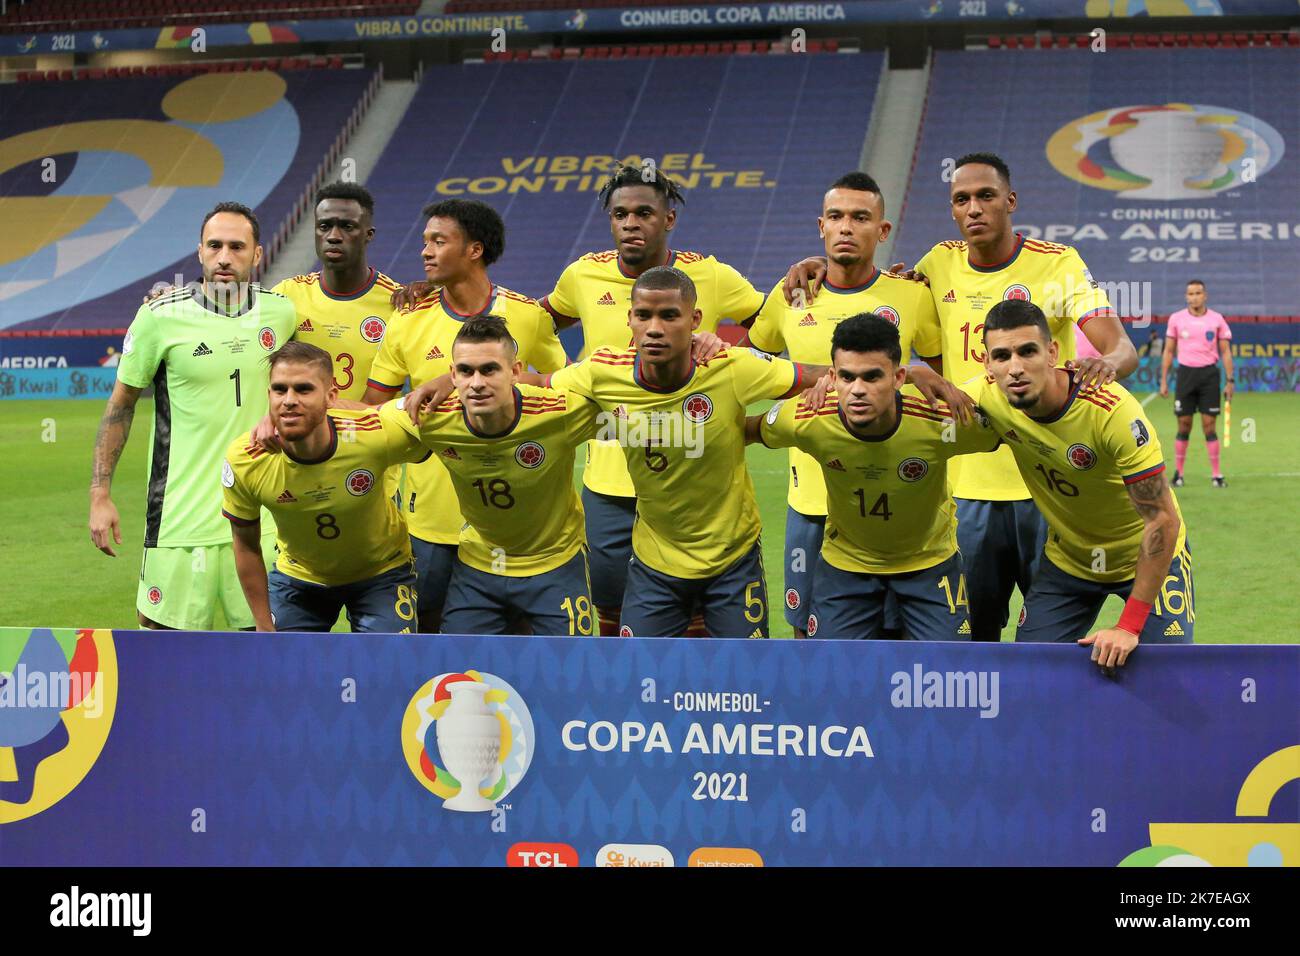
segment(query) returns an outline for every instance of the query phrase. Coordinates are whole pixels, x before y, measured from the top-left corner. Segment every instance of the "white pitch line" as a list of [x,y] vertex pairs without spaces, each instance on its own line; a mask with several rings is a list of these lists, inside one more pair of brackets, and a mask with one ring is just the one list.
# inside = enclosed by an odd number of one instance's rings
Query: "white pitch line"
[[1160,394],[1157,392],[1151,392],[1146,398],[1142,399],[1140,403],[1142,407],[1146,407],[1148,404],[1150,402]]

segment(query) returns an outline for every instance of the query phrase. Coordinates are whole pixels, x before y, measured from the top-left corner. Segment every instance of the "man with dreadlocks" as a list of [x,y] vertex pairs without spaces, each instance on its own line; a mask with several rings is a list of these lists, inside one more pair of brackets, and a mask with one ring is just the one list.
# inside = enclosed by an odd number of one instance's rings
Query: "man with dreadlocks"
[[[658,266],[676,267],[691,278],[697,293],[696,307],[702,316],[698,331],[714,332],[724,318],[748,327],[760,311],[766,297],[732,267],[700,253],[674,250],[667,244],[684,197],[675,183],[657,167],[620,165],[598,195],[608,215],[615,249],[585,254],[565,268],[552,292],[540,301],[561,329],[581,321],[584,336],[583,359],[602,348],[623,352],[631,346],[629,316],[633,284],[645,271]],[[599,610],[601,634],[616,634],[631,554],[636,496],[622,449],[612,440],[589,443],[582,496],[585,513],[593,600]],[[702,631],[698,613],[693,621],[693,630]]]

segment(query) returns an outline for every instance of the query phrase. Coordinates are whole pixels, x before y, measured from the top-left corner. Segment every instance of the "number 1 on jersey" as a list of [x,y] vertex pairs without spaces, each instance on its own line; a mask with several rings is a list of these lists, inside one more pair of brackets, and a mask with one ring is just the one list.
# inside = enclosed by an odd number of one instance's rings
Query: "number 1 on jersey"
[[242,405],[241,396],[240,369],[235,369],[228,378],[234,381],[235,385],[235,403],[238,408]]

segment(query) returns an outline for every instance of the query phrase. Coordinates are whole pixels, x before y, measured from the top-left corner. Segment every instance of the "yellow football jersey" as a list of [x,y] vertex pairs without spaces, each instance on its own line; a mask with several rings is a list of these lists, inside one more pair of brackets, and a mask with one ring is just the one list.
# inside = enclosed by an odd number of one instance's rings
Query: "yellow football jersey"
[[[624,350],[632,346],[632,337],[628,321],[634,277],[624,272],[616,250],[587,254],[566,267],[552,292],[540,301],[557,318],[580,319],[585,342],[579,358],[587,358],[598,349]],[[724,319],[740,324],[757,316],[765,297],[733,267],[700,253],[670,251],[667,264],[682,270],[693,280],[697,291],[697,307],[702,313],[700,331],[714,332]],[[594,492],[617,497],[632,497],[636,494],[620,449],[609,442],[593,442],[588,448],[583,484]]]
[[326,288],[323,273],[317,272],[288,278],[275,285],[274,291],[290,299],[294,304],[299,321],[293,338],[317,346],[329,352],[334,362],[334,381],[342,398],[360,402],[364,394],[372,364],[379,350],[392,313],[391,296],[398,283],[371,267],[369,280],[359,289],[348,292],[335,292]]
[[[773,288],[749,333],[751,344],[774,354],[788,350],[790,360],[805,364],[830,365],[831,339],[840,320],[865,312],[874,313],[893,322],[899,331],[902,361],[907,364],[914,348],[923,357],[934,357],[940,353],[937,318],[930,292],[924,285],[877,269],[864,285],[845,289],[825,281],[811,304],[799,309],[785,302],[781,281]],[[788,505],[804,515],[827,515],[826,486],[816,461],[797,447],[790,446],[789,458]],[[924,330],[927,338],[917,338],[917,330]]]
[[637,501],[632,543],[634,554],[650,568],[678,578],[699,579],[714,577],[751,550],[760,533],[760,519],[744,455],[744,408],[751,402],[788,396],[801,385],[799,366],[751,349],[726,347],[706,364],[696,364],[685,384],[669,391],[654,390],[640,377],[637,350],[598,350],[585,360],[550,376],[550,387],[591,398],[602,409],[600,437],[624,453]]
[[936,411],[922,400],[897,393],[897,424],[891,433],[877,437],[860,437],[849,430],[840,412],[836,393],[831,391],[819,409],[803,409],[797,400],[777,404],[763,417],[761,441],[770,448],[798,447],[823,471],[829,508],[822,553],[828,563],[841,570],[875,574],[896,574],[926,569],[947,560],[957,551],[955,506],[947,488],[947,462],[955,456],[992,450],[1000,441],[995,431],[979,419],[965,428],[953,423],[948,406],[941,403]]
[[[408,311],[396,313],[371,370],[369,384],[394,393],[408,377],[414,387],[450,371],[452,344],[466,316],[456,313],[441,299],[441,290],[434,290]],[[410,532],[423,540],[444,544],[458,544],[463,522],[446,468],[432,459],[426,463],[408,468],[403,503]],[[551,316],[533,299],[495,285],[486,312],[503,318],[519,347],[519,361],[543,373],[561,369],[567,360],[558,339]]]
[[222,472],[223,512],[234,523],[248,524],[258,519],[262,505],[277,519],[278,569],[286,575],[321,585],[336,586],[372,578],[412,560],[409,537],[393,500],[384,493],[381,476],[392,465],[425,459],[430,452],[401,429],[384,425],[377,413],[332,409],[327,412],[333,438],[326,456],[315,462],[303,462],[284,453],[266,453],[252,443],[249,431],[229,446]]
[[570,560],[584,544],[584,514],[573,480],[575,450],[595,434],[599,408],[587,398],[520,384],[515,391],[516,419],[507,432],[489,437],[473,430],[460,400],[453,396],[415,426],[396,401],[382,407],[381,416],[419,438],[445,466],[467,522],[460,534],[458,555],[466,565],[482,572],[513,577],[528,577],[556,569]]
[[[998,266],[973,266],[969,261],[966,241],[947,241],[934,246],[915,267],[930,280],[929,290],[937,309],[944,375],[958,384],[984,372],[983,321],[989,309],[1004,299],[1022,299],[1036,303],[1044,312],[1054,339],[1059,343],[1061,363],[1076,356],[1073,324],[1085,325],[1094,316],[1114,313],[1104,290],[1100,288],[1073,247],[1017,236],[1015,251],[1008,261]],[[1022,500],[1030,496],[1016,469],[1010,450],[1001,449],[987,458],[968,458],[952,467],[953,495],[972,500]]]
[[[1038,509],[1045,515],[1050,531],[1044,553],[1058,568],[1079,578],[1110,583],[1133,579],[1145,525],[1125,492],[1125,486],[1164,471],[1165,465],[1157,434],[1137,400],[1119,384],[1079,389],[1072,379],[1069,399],[1063,409],[1050,420],[1037,420],[1012,406],[992,378],[984,374],[961,386],[972,396],[1011,451]],[[1178,548],[1184,546],[1185,524],[1178,535]]]

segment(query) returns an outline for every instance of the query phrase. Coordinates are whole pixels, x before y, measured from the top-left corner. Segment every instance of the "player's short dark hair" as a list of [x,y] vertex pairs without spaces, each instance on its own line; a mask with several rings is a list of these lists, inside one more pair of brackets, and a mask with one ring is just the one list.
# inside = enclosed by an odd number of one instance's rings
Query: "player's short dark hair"
[[621,164],[602,187],[598,195],[603,209],[609,209],[613,194],[619,188],[634,186],[646,186],[658,193],[668,208],[685,203],[685,199],[677,183],[657,166],[648,164],[642,166]]
[[1035,304],[1026,300],[1012,299],[1001,301],[989,310],[984,321],[983,337],[987,341],[987,334],[991,331],[1006,330],[1031,326],[1036,327],[1045,341],[1050,342],[1052,337],[1048,323],[1042,310]]
[[669,266],[657,266],[650,269],[640,275],[634,283],[631,294],[634,298],[639,290],[658,291],[677,290],[683,299],[693,304],[697,301],[697,291],[693,280],[682,270]]
[[1005,161],[998,155],[990,152],[976,152],[966,154],[957,159],[953,169],[957,169],[969,164],[987,165],[995,169],[1009,188],[1011,184],[1011,177],[1009,168]]
[[854,171],[842,175],[828,187],[828,191],[832,189],[844,189],[874,193],[879,196],[883,206],[884,198],[878,183],[869,174],[859,171]]
[[204,218],[201,225],[200,236],[201,241],[208,222],[215,215],[221,213],[232,213],[244,216],[251,224],[255,246],[260,242],[260,224],[253,210],[244,204],[232,201],[225,201],[217,204]]
[[292,363],[312,366],[329,381],[333,381],[333,361],[330,353],[315,345],[297,340],[290,340],[269,356],[266,361],[272,370],[280,364]]
[[841,350],[858,353],[884,352],[895,366],[902,363],[901,345],[899,331],[892,322],[873,313],[864,312],[845,319],[837,324],[833,333],[831,347],[832,362],[836,352]]
[[480,242],[483,247],[482,260],[485,266],[490,266],[500,258],[505,248],[505,226],[501,217],[493,207],[479,200],[461,199],[447,199],[426,206],[422,212],[426,220],[433,217],[448,218],[456,221],[463,233],[470,242]]
[[1205,284],[1202,280],[1193,278],[1186,283],[1187,286],[1193,285],[1197,285],[1201,286],[1203,290],[1206,288]]
[[507,344],[509,351],[517,355],[518,351],[518,343],[510,333],[504,319],[495,315],[484,313],[465,319],[453,341],[453,350],[458,342],[473,343],[497,342]]
[[368,213],[373,216],[374,208],[374,199],[371,193],[364,187],[356,183],[336,181],[320,188],[316,194],[315,199],[316,206],[328,199],[348,200],[355,201]]

